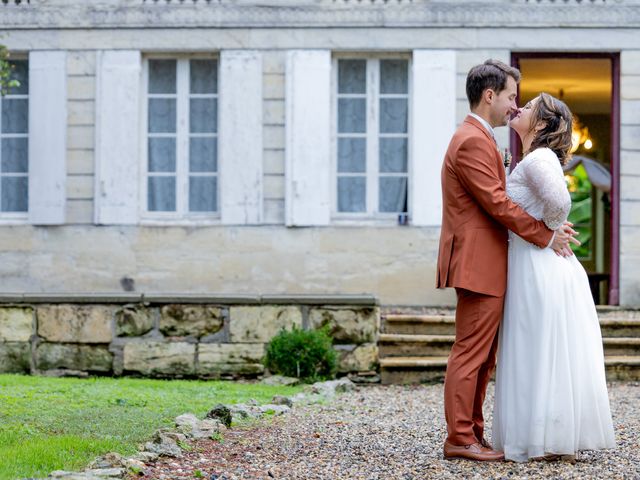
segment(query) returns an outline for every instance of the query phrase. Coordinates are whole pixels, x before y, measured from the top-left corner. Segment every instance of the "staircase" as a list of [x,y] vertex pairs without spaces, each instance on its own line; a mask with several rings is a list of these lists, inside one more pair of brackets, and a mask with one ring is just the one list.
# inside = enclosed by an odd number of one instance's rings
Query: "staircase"
[[[382,384],[403,384],[441,382],[444,378],[448,356],[455,337],[455,310],[451,308],[426,308],[421,311],[390,309],[382,314],[381,331],[378,342],[381,377]],[[607,380],[640,380],[640,310],[627,310],[615,307],[603,307],[598,308],[604,347]]]

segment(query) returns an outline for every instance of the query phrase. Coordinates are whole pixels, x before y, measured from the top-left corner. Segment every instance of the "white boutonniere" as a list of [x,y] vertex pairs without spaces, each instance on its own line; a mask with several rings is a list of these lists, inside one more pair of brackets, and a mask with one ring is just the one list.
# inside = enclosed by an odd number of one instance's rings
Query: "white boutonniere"
[[504,150],[500,152],[502,157],[505,168],[508,168],[510,165],[512,160],[512,156],[508,148],[505,148]]

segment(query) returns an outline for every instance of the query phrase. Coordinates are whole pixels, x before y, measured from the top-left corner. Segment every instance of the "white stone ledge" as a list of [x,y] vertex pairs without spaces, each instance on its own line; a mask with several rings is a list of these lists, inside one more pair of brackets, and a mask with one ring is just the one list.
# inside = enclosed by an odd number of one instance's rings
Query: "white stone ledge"
[[0,304],[29,304],[58,303],[103,304],[139,303],[160,304],[176,303],[183,304],[217,304],[240,305],[332,305],[375,306],[379,304],[378,299],[373,295],[366,294],[356,295],[315,295],[295,294],[281,295],[277,294],[259,295],[233,295],[171,294],[118,293],[75,294],[71,293],[57,294],[10,294],[0,294]]

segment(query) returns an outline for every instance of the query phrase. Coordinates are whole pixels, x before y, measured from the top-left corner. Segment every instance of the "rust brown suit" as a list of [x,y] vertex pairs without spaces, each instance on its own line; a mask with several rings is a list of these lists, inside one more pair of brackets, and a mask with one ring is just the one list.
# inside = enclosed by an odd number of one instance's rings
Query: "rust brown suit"
[[508,229],[543,249],[550,243],[553,233],[540,221],[534,219],[505,195],[505,170],[495,142],[487,130],[473,117],[467,116],[452,138],[445,156],[441,174],[443,201],[443,217],[438,257],[437,288],[455,287],[458,299],[456,314],[456,338],[449,357],[445,382],[445,413],[448,429],[448,441],[455,445],[468,445],[482,440],[484,427],[482,408],[487,385],[495,366],[499,323],[502,317],[507,276]]

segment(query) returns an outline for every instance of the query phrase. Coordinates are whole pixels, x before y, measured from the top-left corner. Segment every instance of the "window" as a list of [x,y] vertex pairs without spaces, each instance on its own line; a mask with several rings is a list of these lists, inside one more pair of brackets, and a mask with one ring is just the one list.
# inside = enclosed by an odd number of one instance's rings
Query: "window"
[[398,214],[407,212],[409,109],[409,63],[407,59],[397,58],[382,58],[366,59],[342,58],[335,61],[336,73],[335,129],[336,139],[334,151],[335,156],[334,213],[340,217],[394,217]]
[[20,82],[19,86],[10,89],[7,95],[0,97],[1,118],[0,123],[0,210],[2,218],[25,218],[28,210],[28,104],[29,81],[28,73],[28,61],[24,60],[11,61],[13,67],[12,78]]
[[145,76],[147,83],[146,117],[147,125],[145,161],[146,167],[145,184],[143,188],[147,215],[153,218],[185,218],[218,216],[218,173],[217,150],[218,122],[218,61],[211,58],[196,58],[176,59],[158,58],[148,60],[145,65]]

